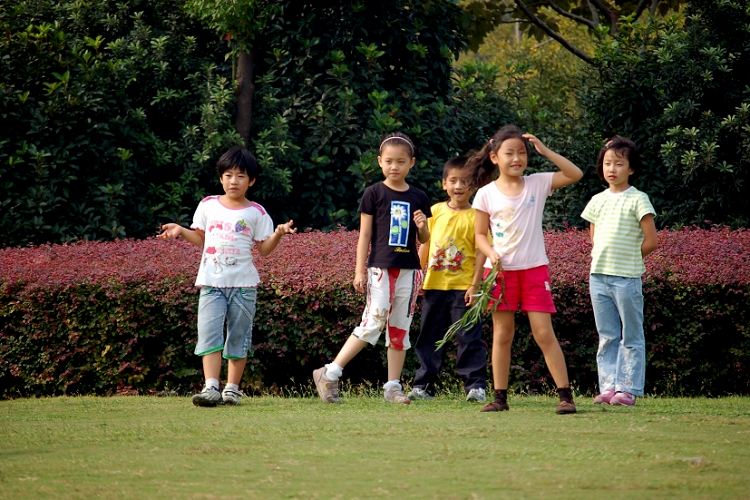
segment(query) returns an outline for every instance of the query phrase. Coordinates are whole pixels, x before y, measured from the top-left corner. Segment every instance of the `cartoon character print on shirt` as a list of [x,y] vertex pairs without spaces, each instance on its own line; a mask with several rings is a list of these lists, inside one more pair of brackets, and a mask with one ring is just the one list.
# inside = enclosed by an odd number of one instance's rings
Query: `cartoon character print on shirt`
[[516,212],[513,207],[505,207],[494,213],[491,218],[492,222],[491,227],[493,244],[495,251],[501,255],[505,254],[516,245],[522,235],[520,228],[514,227],[512,223]]
[[394,200],[391,201],[390,220],[390,225],[389,246],[406,247],[407,245],[409,233],[409,222],[411,217],[410,202]]
[[234,243],[238,234],[243,234],[250,235],[251,230],[245,219],[241,219],[234,224],[226,221],[213,221],[208,225],[207,232],[218,231],[218,236],[213,237],[223,242],[220,245],[207,247],[204,252],[204,263],[211,263],[212,272],[216,275],[222,274],[225,266],[229,267],[237,265],[237,260],[240,250]]
[[463,262],[465,258],[464,254],[457,246],[453,238],[448,238],[438,246],[428,264],[430,269],[436,271],[461,271]]

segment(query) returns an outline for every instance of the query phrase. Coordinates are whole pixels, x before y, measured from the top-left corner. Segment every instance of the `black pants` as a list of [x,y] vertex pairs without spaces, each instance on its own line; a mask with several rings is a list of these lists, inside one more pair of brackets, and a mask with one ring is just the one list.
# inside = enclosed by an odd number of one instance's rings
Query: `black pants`
[[[460,319],[467,309],[464,299],[465,292],[458,290],[445,291],[439,290],[425,290],[422,305],[420,333],[414,346],[420,365],[415,375],[413,386],[423,388],[430,394],[434,394],[434,385],[441,369],[445,347],[436,351],[435,343],[443,337],[451,324]],[[456,364],[457,371],[463,382],[466,393],[473,388],[486,388],[487,349],[482,337],[481,322],[468,331],[459,331],[455,338],[458,345]]]

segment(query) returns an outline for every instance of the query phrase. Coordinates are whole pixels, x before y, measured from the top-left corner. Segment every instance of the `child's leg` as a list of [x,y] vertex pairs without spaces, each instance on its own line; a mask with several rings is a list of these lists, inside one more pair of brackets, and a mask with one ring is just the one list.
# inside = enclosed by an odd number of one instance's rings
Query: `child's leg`
[[388,314],[386,328],[386,345],[388,349],[388,381],[396,381],[400,379],[407,349],[411,347],[409,333],[416,305],[417,294],[421,285],[421,270],[391,268],[387,270],[390,294],[390,310]]
[[202,356],[202,363],[205,381],[214,380],[219,380],[220,376],[222,360],[221,353],[222,352],[218,351]]
[[221,353],[225,346],[224,339],[224,325],[227,308],[227,299],[223,289],[211,287],[202,287],[199,294],[198,317],[198,339],[195,349],[195,354],[201,356],[205,382],[207,386],[218,388],[222,361]]
[[400,380],[402,370],[405,362],[406,354],[406,350],[397,350],[389,347],[387,348],[388,378],[389,381]]
[[625,392],[635,396],[642,396],[644,392],[646,355],[643,325],[643,306],[642,283],[639,278],[623,278],[617,277],[615,285],[614,298],[622,319],[622,340],[617,361],[616,391]]
[[368,343],[352,335],[351,335],[344,344],[334,360],[334,363],[343,369],[358,353],[368,345]]
[[598,379],[600,392],[615,391],[618,366],[618,356],[620,345],[622,326],[616,302],[613,297],[612,291],[608,283],[610,277],[599,274],[591,274],[590,279],[590,294],[596,327],[599,337],[597,356]]
[[551,321],[550,313],[528,312],[529,319],[533,336],[536,342],[542,350],[546,363],[555,383],[558,388],[564,388],[569,387],[569,383],[567,369],[563,353],[554,332]]
[[[482,338],[482,326],[481,321],[467,331],[458,332],[457,338],[457,352],[456,365],[457,371],[463,382],[466,393],[471,389],[486,389],[487,352],[486,345]],[[466,311],[464,292],[454,292],[451,310],[451,324],[459,320]]]
[[414,344],[415,351],[420,364],[416,372],[413,385],[425,390],[430,394],[434,394],[434,385],[441,368],[444,349],[436,350],[435,343],[442,338],[451,323],[451,296],[452,292],[439,290],[425,290],[422,302],[420,332]]
[[515,327],[514,312],[510,311],[493,311],[493,322],[492,366],[493,385],[495,390],[507,390],[508,384],[511,355],[511,348],[514,336]]
[[239,386],[247,362],[247,358],[242,359],[232,359],[228,360],[227,384],[233,384]]

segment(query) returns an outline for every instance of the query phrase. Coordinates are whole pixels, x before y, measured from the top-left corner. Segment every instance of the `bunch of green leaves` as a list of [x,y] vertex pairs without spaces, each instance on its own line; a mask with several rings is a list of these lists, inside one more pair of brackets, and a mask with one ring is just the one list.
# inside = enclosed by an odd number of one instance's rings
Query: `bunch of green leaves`
[[[498,284],[497,281],[498,274],[502,273],[501,267],[498,262],[498,265],[494,266],[480,284],[479,290],[474,296],[474,301],[461,318],[450,326],[442,339],[436,342],[436,349],[441,349],[446,343],[450,341],[460,332],[468,330],[481,321],[482,318],[491,310],[492,304],[502,301],[504,290],[504,279]],[[499,285],[501,289],[499,296],[495,298],[492,295],[492,291]]]

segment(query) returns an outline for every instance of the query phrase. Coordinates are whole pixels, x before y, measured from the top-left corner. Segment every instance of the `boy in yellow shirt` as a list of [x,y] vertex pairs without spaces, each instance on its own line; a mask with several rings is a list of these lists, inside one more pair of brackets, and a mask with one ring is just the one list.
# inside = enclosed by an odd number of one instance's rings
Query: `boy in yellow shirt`
[[[475,210],[471,207],[470,198],[475,190],[470,169],[465,168],[465,157],[456,157],[445,163],[442,180],[443,186],[450,200],[432,205],[432,216],[427,220],[431,239],[419,248],[421,264],[426,267],[420,333],[414,346],[420,363],[409,395],[410,399],[431,399],[435,392],[435,384],[443,362],[444,349],[436,350],[435,343],[443,337],[450,325],[461,318],[473,300],[481,282],[484,256],[476,251],[474,239],[474,222]],[[457,333],[457,349],[456,368],[464,386],[467,400],[480,402],[486,399],[487,348],[482,338],[481,323],[466,331]]]

